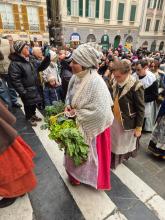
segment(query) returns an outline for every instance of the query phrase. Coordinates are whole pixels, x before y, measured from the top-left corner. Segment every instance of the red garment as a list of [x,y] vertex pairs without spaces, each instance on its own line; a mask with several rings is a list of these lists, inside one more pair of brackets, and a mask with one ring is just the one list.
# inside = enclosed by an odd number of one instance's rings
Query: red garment
[[8,147],[6,151],[0,155],[0,196],[3,197],[16,197],[26,193],[32,190],[36,185],[36,178],[33,172],[34,164],[32,160],[35,155],[34,153],[28,145],[24,142],[22,138],[18,136],[10,147]]
[[110,128],[107,128],[105,131],[97,136],[96,143],[98,158],[98,176],[97,189],[104,190],[109,190],[111,189],[110,178],[110,173],[111,155],[111,143]]

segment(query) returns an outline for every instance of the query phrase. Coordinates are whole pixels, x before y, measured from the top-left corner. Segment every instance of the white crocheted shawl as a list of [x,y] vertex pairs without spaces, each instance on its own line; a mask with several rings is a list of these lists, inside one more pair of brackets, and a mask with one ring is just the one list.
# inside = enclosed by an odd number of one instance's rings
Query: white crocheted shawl
[[[83,135],[87,144],[90,144],[92,139],[96,137],[99,134],[103,132],[106,128],[110,127],[114,119],[111,107],[113,103],[110,93],[104,81],[100,75],[99,75],[95,69],[91,69],[86,71],[84,76],[83,77],[80,82],[78,79],[78,76],[74,75],[72,77],[69,84],[68,93],[68,97],[69,95],[69,90],[76,88],[74,92],[73,96],[70,101],[71,106],[76,109],[77,118],[76,119],[79,126],[80,131]],[[77,81],[78,81],[79,81],[78,87],[77,85],[76,87]]]

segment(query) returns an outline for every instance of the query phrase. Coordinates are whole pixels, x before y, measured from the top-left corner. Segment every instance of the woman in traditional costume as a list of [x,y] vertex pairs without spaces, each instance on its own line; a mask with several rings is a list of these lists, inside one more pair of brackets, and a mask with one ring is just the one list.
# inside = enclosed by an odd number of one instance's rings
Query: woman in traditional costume
[[32,190],[36,185],[36,178],[33,172],[34,164],[32,160],[34,154],[30,147],[29,147],[17,133],[15,129],[10,126],[15,123],[16,119],[7,109],[0,101],[0,198],[1,196],[0,203],[0,208],[6,207],[14,203],[17,198]]
[[66,111],[69,111],[71,115],[76,113],[76,121],[78,125],[80,131],[83,136],[85,141],[89,148],[88,160],[83,164],[77,167],[75,166],[73,162],[69,157],[65,156],[65,167],[69,177],[70,182],[75,185],[79,185],[81,183],[87,184],[99,190],[111,190],[110,177],[110,168],[111,156],[110,158],[111,148],[110,127],[113,121],[113,114],[111,110],[112,102],[111,96],[104,81],[97,71],[98,64],[99,58],[99,52],[92,46],[88,44],[83,44],[78,47],[73,53],[73,60],[71,64],[72,70],[74,74],[71,79],[69,85],[66,100]]
[[134,79],[131,75],[131,65],[125,61],[118,61],[114,62],[113,69],[113,74],[115,79],[113,82],[112,88],[111,90],[113,95],[114,103],[113,111],[114,115],[114,120],[111,128],[112,142],[112,157],[111,168],[116,169],[117,165],[121,163],[125,160],[128,160],[129,157],[135,157],[137,152],[138,145],[137,144],[137,138],[141,137],[141,132],[143,123],[144,115],[144,90],[142,84]]
[[165,100],[164,100],[159,111],[157,118],[155,127],[152,133],[151,139],[148,148],[148,150],[154,154],[154,155],[163,159],[165,159]]

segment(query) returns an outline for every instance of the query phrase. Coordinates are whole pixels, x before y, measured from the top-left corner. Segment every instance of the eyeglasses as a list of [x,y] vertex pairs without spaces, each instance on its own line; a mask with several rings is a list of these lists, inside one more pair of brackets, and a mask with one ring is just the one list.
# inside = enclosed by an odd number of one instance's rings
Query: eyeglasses
[[156,66],[152,65],[150,67],[154,68]]

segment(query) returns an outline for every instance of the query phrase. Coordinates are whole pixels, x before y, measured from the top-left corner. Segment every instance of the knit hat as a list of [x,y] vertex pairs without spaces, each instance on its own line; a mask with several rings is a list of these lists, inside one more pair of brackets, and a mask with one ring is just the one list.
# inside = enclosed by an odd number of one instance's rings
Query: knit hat
[[68,50],[68,52],[66,52],[66,55],[64,60],[68,63],[71,63],[72,59],[72,52],[71,54]]
[[15,52],[20,54],[24,46],[27,45],[27,42],[19,40],[15,42],[13,47],[14,47]]
[[52,80],[55,80],[56,82],[56,78],[54,74],[48,74],[47,79],[48,82]]
[[74,60],[79,64],[84,67],[89,68],[94,67],[98,67],[99,60],[101,56],[101,54],[98,50],[94,49],[97,48],[90,45],[92,44],[85,43],[87,44],[83,44],[78,47],[78,48],[73,51],[73,60]]

